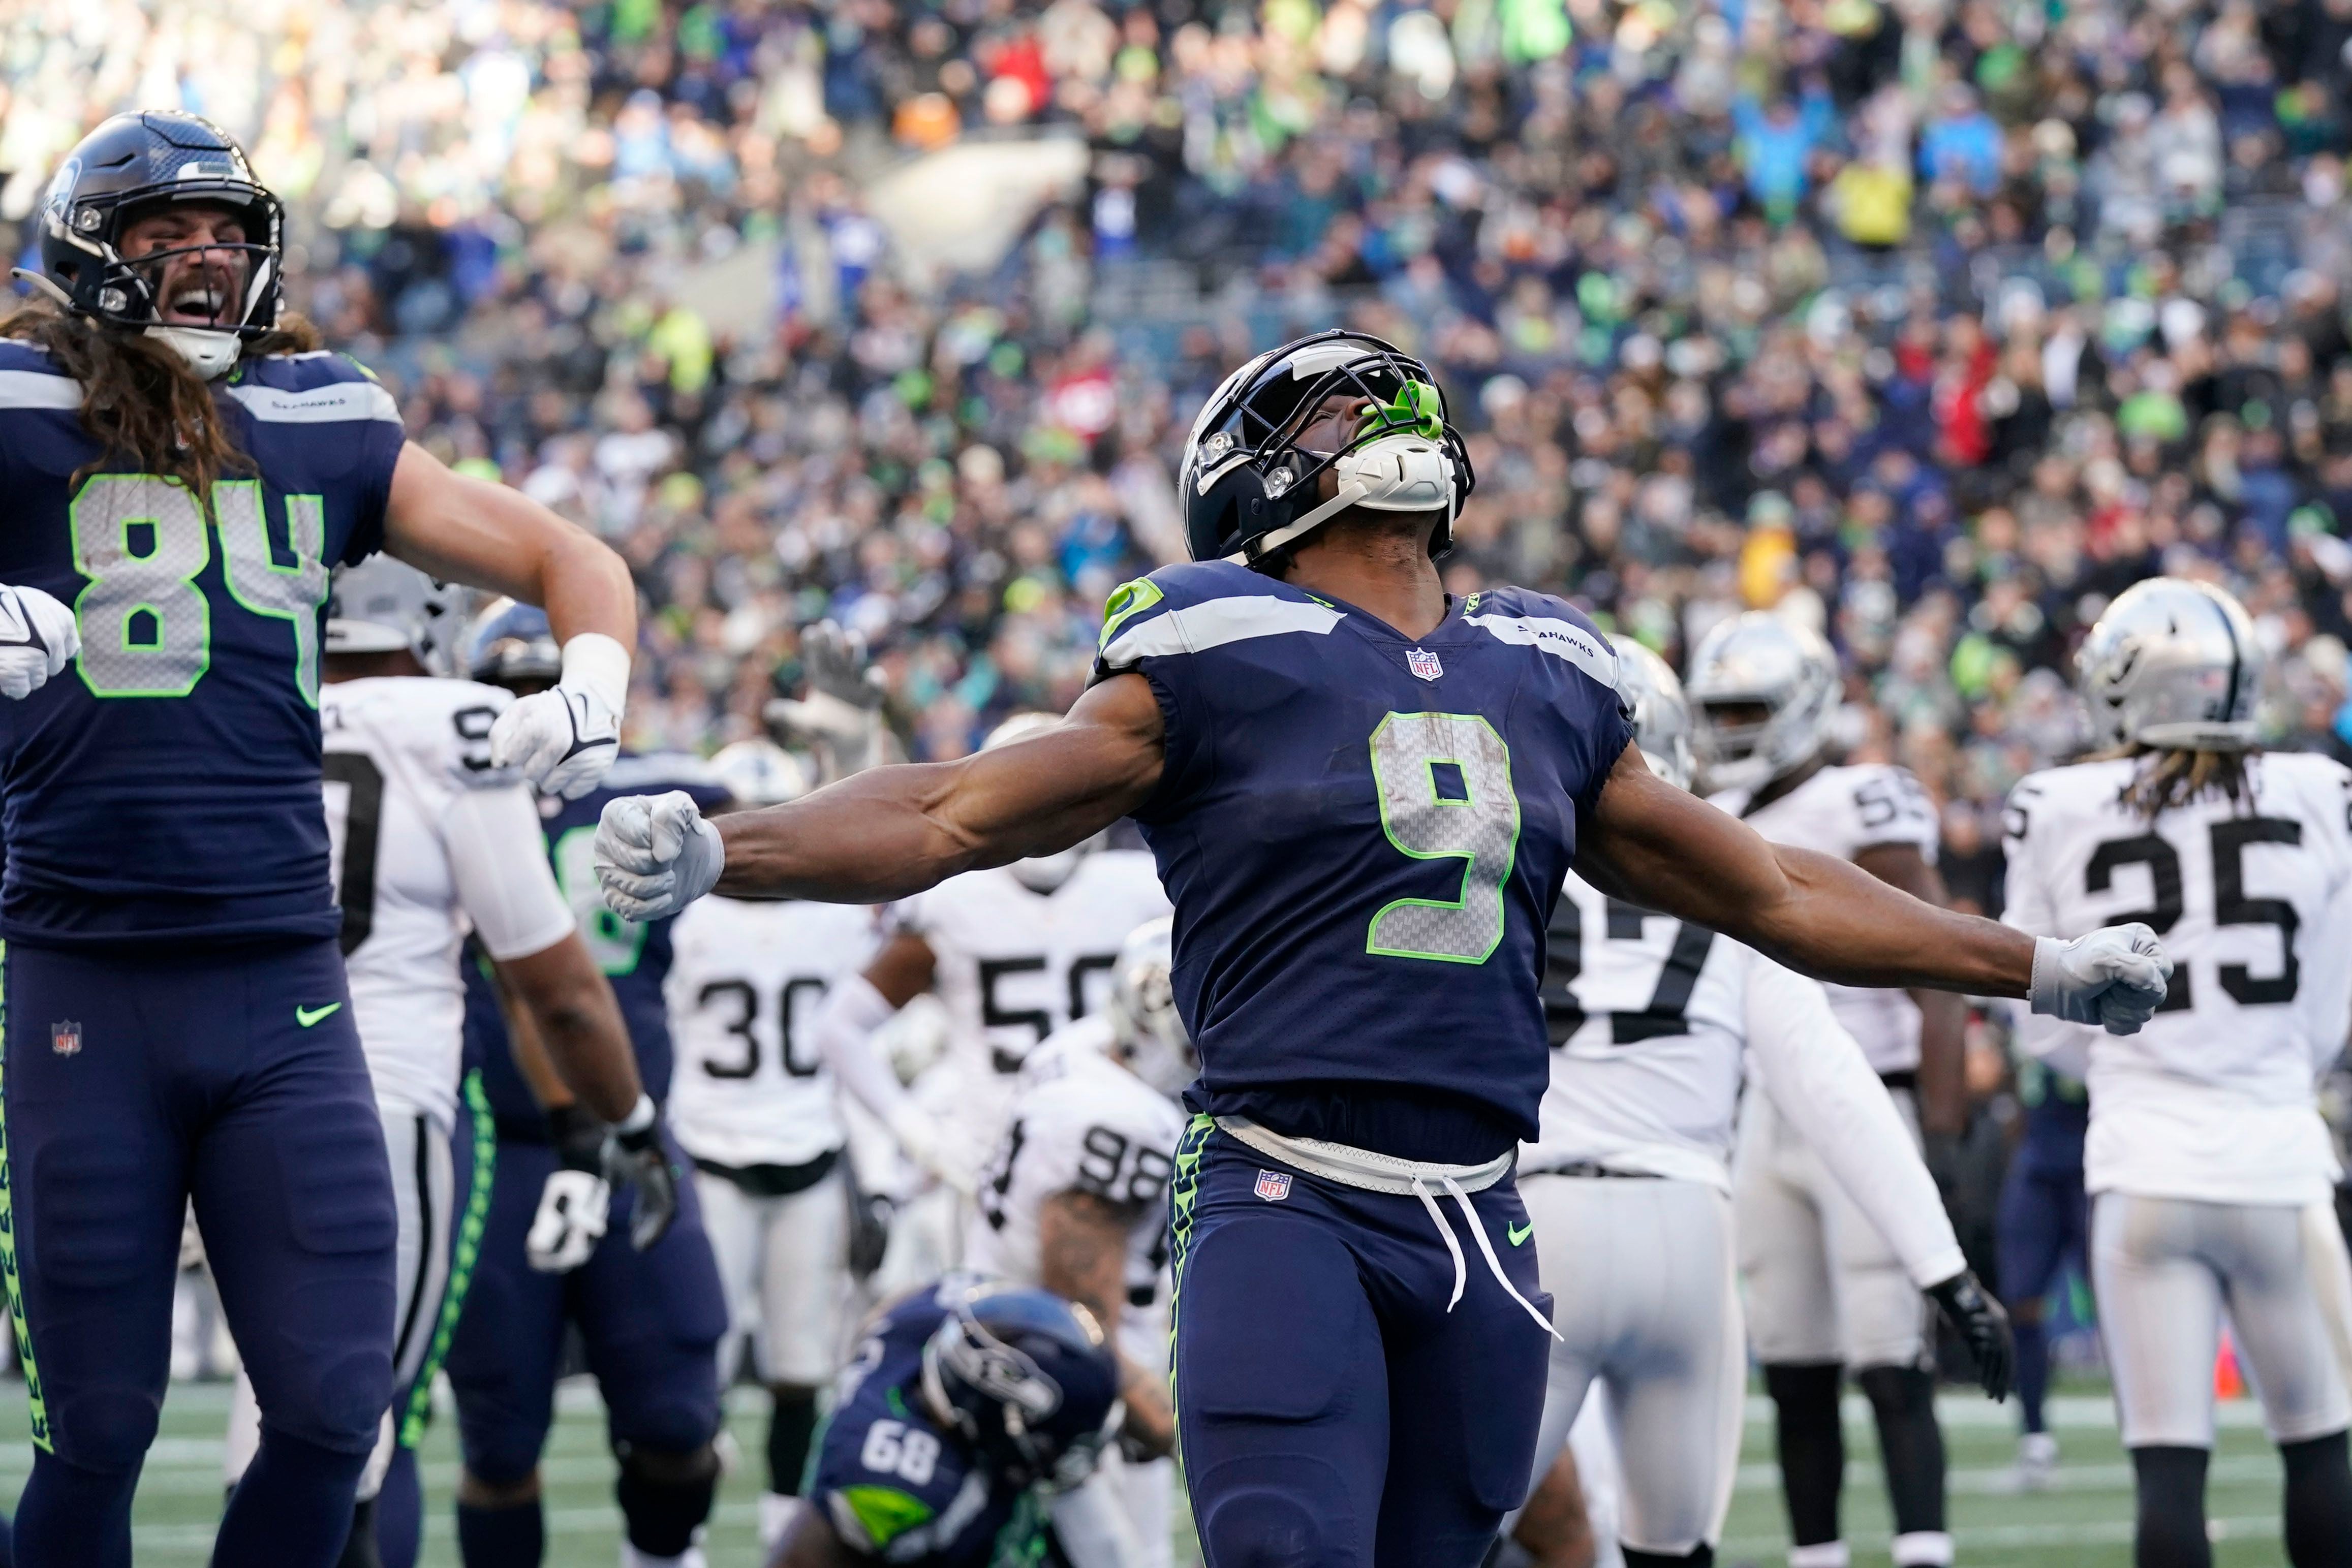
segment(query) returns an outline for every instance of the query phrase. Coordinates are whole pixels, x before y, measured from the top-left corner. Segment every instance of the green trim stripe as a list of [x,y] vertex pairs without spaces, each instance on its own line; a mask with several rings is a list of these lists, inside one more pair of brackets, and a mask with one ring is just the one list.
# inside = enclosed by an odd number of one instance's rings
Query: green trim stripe
[[1201,1113],[1192,1118],[1179,1142],[1174,1159],[1170,1191],[1171,1211],[1171,1290],[1169,1321],[1169,1367],[1171,1416],[1176,1413],[1176,1336],[1186,1264],[1190,1252],[1202,1158],[1207,1141],[1217,1130],[1214,1118]]
[[436,1318],[434,1334],[416,1376],[402,1417],[396,1441],[412,1450],[419,1446],[429,1420],[433,1385],[444,1362],[459,1320],[479,1253],[489,1206],[497,1152],[495,1120],[484,1091],[478,1069],[467,1072],[462,1095],[470,1116],[473,1141],[469,1190],[456,1239],[449,1277]]
[[43,1387],[27,1324],[19,1274],[13,1207],[13,1174],[6,1144],[5,1079],[6,1025],[5,991],[5,943],[0,941],[0,1280],[5,1280],[8,1311],[26,1386],[32,1443],[40,1450],[54,1453]]

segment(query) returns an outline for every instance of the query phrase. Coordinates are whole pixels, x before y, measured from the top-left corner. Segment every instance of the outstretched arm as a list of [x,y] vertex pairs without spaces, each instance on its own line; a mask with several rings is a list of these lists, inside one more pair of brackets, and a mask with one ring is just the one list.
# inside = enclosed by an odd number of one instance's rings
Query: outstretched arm
[[1932,907],[1843,860],[1769,843],[1741,822],[1652,776],[1631,743],[1612,768],[1580,849],[1576,870],[1604,893],[1724,932],[1816,978],[1864,987],[1910,987],[2030,998],[2035,1010],[2133,1033],[2160,1003],[2172,966],[2146,925],[2111,926],[2068,943],[2030,936],[1990,921]]
[[1816,978],[1864,987],[1914,987],[2019,998],[2028,994],[2033,972],[2033,939],[1993,922],[1943,910],[1918,900],[1843,859],[1769,843],[1742,821],[1650,774],[1636,747],[1629,744],[1613,767],[1576,861],[1578,873],[1607,894],[1724,932]]

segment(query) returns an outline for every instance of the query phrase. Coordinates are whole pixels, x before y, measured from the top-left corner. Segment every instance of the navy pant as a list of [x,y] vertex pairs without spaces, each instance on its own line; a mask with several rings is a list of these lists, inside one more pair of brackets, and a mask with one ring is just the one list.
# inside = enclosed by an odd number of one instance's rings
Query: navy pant
[[[1506,1512],[1525,1500],[1544,1396],[1549,1338],[1490,1274],[1453,1198],[1439,1200],[1466,1259],[1466,1288],[1449,1312],[1455,1266],[1427,1210],[1415,1197],[1370,1193],[1313,1177],[1271,1160],[1197,1117],[1180,1146],[1171,1194],[1175,1269],[1173,1374],[1181,1453],[1207,1568],[1471,1568],[1482,1561]],[[1548,1317],[1523,1204],[1507,1178],[1471,1200],[1513,1285]]]
[[2087,1274],[2089,1213],[2081,1166],[2034,1165],[2020,1156],[2007,1172],[1996,1218],[1999,1282],[2002,1297],[2011,1303],[2042,1298],[2053,1287],[2069,1258]]
[[[666,1237],[649,1251],[637,1254],[626,1239],[635,1194],[614,1191],[607,1235],[586,1264],[566,1274],[541,1273],[529,1267],[523,1245],[548,1176],[559,1164],[551,1146],[509,1140],[498,1145],[489,1209],[469,1291],[445,1364],[456,1394],[462,1454],[467,1471],[491,1485],[512,1485],[535,1470],[551,1422],[553,1393],[568,1322],[580,1331],[589,1368],[598,1379],[614,1442],[660,1452],[689,1453],[714,1438],[721,1418],[715,1350],[729,1323],[724,1296],[689,1178],[679,1182],[680,1213]],[[460,1185],[468,1179],[469,1138],[457,1144]]]
[[357,1479],[392,1393],[395,1217],[383,1138],[334,942],[214,953],[89,953],[10,946],[5,958],[5,1099],[0,1099],[0,1266],[8,1277],[32,1414],[37,1464],[18,1511],[18,1556],[29,1563],[130,1562],[130,1500],[165,1395],[184,1207],[192,1196],[219,1295],[263,1413],[262,1456],[224,1527],[218,1562],[246,1562],[244,1535],[275,1535],[267,1561],[294,1564],[334,1561]]

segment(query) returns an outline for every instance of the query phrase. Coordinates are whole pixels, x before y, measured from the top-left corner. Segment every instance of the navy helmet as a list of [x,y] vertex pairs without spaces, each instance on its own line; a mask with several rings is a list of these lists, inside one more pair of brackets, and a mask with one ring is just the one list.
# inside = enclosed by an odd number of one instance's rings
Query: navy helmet
[[[1369,334],[1337,329],[1303,338],[1254,359],[1229,376],[1203,405],[1187,443],[1180,482],[1191,553],[1195,559],[1227,559],[1253,564],[1350,507],[1392,511],[1444,510],[1444,518],[1430,540],[1433,555],[1450,549],[1452,525],[1475,480],[1463,439],[1451,424],[1433,374],[1423,361]],[[1335,477],[1334,495],[1322,497],[1320,480],[1328,471]],[[1349,420],[1334,419],[1334,402],[1355,409]]]
[[484,608],[466,638],[460,667],[467,677],[485,684],[507,686],[544,686],[555,684],[562,673],[562,652],[543,610],[509,598],[499,598]]
[[[101,122],[70,151],[51,180],[39,222],[43,274],[71,311],[110,326],[170,337],[201,329],[230,350],[275,328],[282,297],[283,209],[278,198],[260,183],[235,139],[209,120],[179,110],[120,113]],[[247,258],[243,297],[215,329],[173,328],[163,324],[156,291],[164,261],[195,251],[241,251]],[[238,214],[247,238],[241,246],[188,246],[130,260],[119,249],[127,225],[162,204],[196,203],[226,207]]]
[[1117,1360],[1099,1324],[1089,1312],[1045,1290],[982,1281],[966,1289],[924,1348],[922,1377],[930,1402],[999,1474],[1018,1486],[1042,1482],[1059,1490],[1078,1484],[1091,1472],[1123,1416]]

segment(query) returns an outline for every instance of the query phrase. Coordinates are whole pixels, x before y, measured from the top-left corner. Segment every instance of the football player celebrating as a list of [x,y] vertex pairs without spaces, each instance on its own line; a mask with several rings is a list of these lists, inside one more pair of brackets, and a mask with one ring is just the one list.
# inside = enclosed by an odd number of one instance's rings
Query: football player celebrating
[[971,1267],[992,1276],[1041,1286],[1088,1308],[1121,1352],[1127,1437],[1137,1461],[1100,1477],[1107,1490],[1115,1485],[1127,1517],[1127,1558],[1138,1568],[1167,1568],[1174,1467],[1161,1458],[1173,1443],[1165,1396],[1167,1324],[1159,1283],[1165,1259],[1168,1186],[1185,1120],[1174,1102],[1199,1065],[1172,999],[1171,921],[1163,916],[1138,927],[1119,948],[1108,1007],[1051,1035],[1024,1063],[1005,1133],[982,1176],[962,1252]]
[[685,794],[609,806],[596,844],[607,902],[632,917],[663,915],[711,890],[860,901],[906,896],[963,871],[1066,849],[1131,813],[1152,848],[1175,904],[1175,995],[1202,1063],[1172,1184],[1176,1408],[1194,1517],[1212,1568],[1254,1562],[1276,1540],[1297,1563],[1475,1564],[1528,1485],[1550,1330],[1511,1169],[1549,1077],[1539,970],[1545,925],[1570,865],[1601,891],[1736,937],[1799,969],[1854,984],[1942,986],[2034,998],[2039,1008],[2130,1030],[2159,1001],[2167,963],[2144,926],[2059,943],[1937,909],[1835,858],[1782,848],[1646,770],[1618,703],[1616,653],[1569,604],[1517,589],[1450,598],[1436,568],[1472,474],[1427,367],[1377,339],[1333,330],[1257,357],[1227,380],[1196,421],[1181,481],[1194,563],[1163,569],[1111,597],[1092,686],[1064,721],[956,763],[876,768],[791,805],[706,821]]
[[492,761],[555,791],[589,789],[614,759],[635,631],[634,594],[624,562],[586,534],[505,487],[457,476],[404,437],[391,393],[280,311],[281,208],[218,127],[181,112],[112,117],[70,150],[37,216],[42,273],[20,273],[38,297],[0,328],[0,455],[11,517],[0,559],[0,694],[13,700],[0,743],[0,828],[8,847],[0,928],[6,940],[5,1155],[12,1174],[0,1233],[32,1415],[36,1462],[16,1517],[23,1556],[38,1563],[127,1563],[131,1496],[164,1393],[183,1213],[192,1196],[224,1306],[260,1403],[261,1445],[221,1523],[215,1563],[327,1565],[342,1547],[355,1488],[393,1392],[397,1218],[383,1132],[342,970],[322,794],[318,683],[330,569],[384,549],[433,573],[546,604],[564,643],[561,683],[499,716],[487,737]]
[[[1782,1100],[1758,1095],[1745,1116],[1735,1169],[1735,1218],[1752,1342],[1776,1408],[1782,1484],[1794,1542],[1793,1568],[1843,1568],[1848,1559],[1839,1523],[1845,1454],[1837,1402],[1846,1367],[1873,1405],[1896,1533],[1891,1550],[1897,1568],[1952,1562],[1945,1513],[1945,1462],[1921,1301],[1902,1257],[1781,1113]],[[1825,747],[1843,688],[1836,657],[1818,635],[1767,612],[1748,612],[1716,628],[1691,656],[1689,699],[1697,715],[1696,754],[1712,800],[1772,841],[1837,856],[1930,904],[1945,901],[1934,860],[1939,839],[1937,818],[1918,781],[1898,766],[1829,766]],[[1916,1134],[1922,1124],[1943,1149],[1961,1128],[1963,999],[1948,993],[1831,987],[1832,1012],[1862,1048]]]
[[2346,821],[2352,773],[2320,755],[2261,753],[2254,717],[2264,659],[2252,623],[2233,598],[2204,583],[2158,578],[2120,594],[2092,631],[2079,656],[2079,685],[2103,758],[2028,776],[2010,798],[2006,918],[2026,932],[2049,932],[2074,919],[2138,918],[2164,933],[2178,967],[2156,1017],[2128,1046],[2042,1028],[2025,1036],[2027,1047],[2086,1077],[2090,1106],[2084,1173],[2092,1197],[2092,1272],[2122,1430],[2138,1481],[2136,1561],[2142,1568],[2201,1568],[2211,1561],[2202,1500],[2214,1426],[2212,1371],[2223,1304],[2285,1468],[2284,1546],[2295,1568],[2352,1565],[2352,1271],[2331,1207],[2334,1157],[2314,1086],[2336,1060],[2352,1017],[2352,835]]
[[[459,1550],[469,1568],[526,1568],[540,1562],[545,1536],[538,1465],[553,1417],[554,1386],[569,1328],[576,1328],[603,1396],[619,1470],[615,1492],[626,1522],[624,1568],[701,1568],[694,1536],[708,1520],[719,1475],[717,1349],[729,1318],[693,1185],[677,1183],[678,1156],[653,1108],[611,1130],[576,1100],[552,1066],[528,1011],[502,1006],[499,991],[478,967],[469,974],[466,1041],[496,1125],[496,1158],[475,1277],[445,1362],[456,1396],[463,1465],[456,1503]],[[663,988],[671,959],[671,920],[627,923],[600,905],[587,855],[596,814],[611,793],[594,790],[576,801],[541,800],[543,847],[593,958],[614,991],[647,1092],[658,1100],[670,1092],[672,1052]],[[529,694],[555,678],[559,654],[544,618],[530,607],[503,601],[485,608],[469,634],[463,665],[476,680]],[[726,800],[694,758],[625,756],[613,772],[623,788],[682,787],[714,810]],[[613,1194],[607,1176],[628,1177],[630,1192]]]
[[[1906,1126],[1850,1034],[1834,1019],[1822,987],[1711,932],[1612,899],[1570,875],[1551,918],[1544,998],[1554,1051],[1538,1139],[1520,1153],[1520,1180],[1544,1276],[1554,1282],[1558,1331],[1536,1475],[1549,1468],[1594,1382],[1603,1384],[1622,1472],[1622,1545],[1627,1568],[1709,1563],[1730,1499],[1744,1417],[1748,1355],[1735,1278],[1729,1158],[1745,1061],[1752,1051],[1762,1088],[1874,1228],[1889,1238],[1914,1291],[1926,1291],[1974,1347],[1989,1393],[2004,1393],[2010,1349],[2003,1314],[1975,1282]],[[1682,787],[1690,780],[1690,715],[1671,669],[1640,643],[1616,637],[1621,693],[1632,705],[1636,743],[1654,775]]]
[[[451,1139],[457,1112],[465,1001],[458,956],[469,929],[534,1022],[558,1071],[606,1121],[625,1121],[643,1093],[612,989],[592,960],[538,844],[538,814],[528,789],[488,764],[488,732],[514,698],[507,690],[448,677],[465,626],[462,592],[389,557],[335,572],[326,629],[321,711],[329,831],[352,1003],[383,1124],[399,1223],[395,1389],[428,1388],[438,1363],[429,1353],[462,1303],[466,1279],[453,1275]],[[413,1427],[396,1398],[363,1476],[345,1564],[378,1562],[406,1568],[417,1556],[422,1529]],[[251,1462],[260,1432],[251,1384],[240,1372],[232,1408],[226,1469],[233,1486]]]
[[[898,904],[888,914],[889,938],[862,972],[835,986],[816,1023],[817,1036],[844,1087],[890,1130],[908,1159],[940,1180],[900,1209],[894,1224],[931,1256],[923,1278],[955,1261],[973,1171],[1003,1128],[1022,1061],[1053,1031],[1094,1011],[1104,997],[1121,938],[1170,908],[1150,856],[1139,851],[1104,849],[1094,835],[1054,853],[968,873]],[[948,1051],[910,1089],[901,1085],[873,1043],[873,1035],[918,993],[935,988],[950,1020]],[[1000,747],[1055,723],[1048,715],[1018,713],[1001,723],[984,741],[983,750]]]
[[[812,1021],[830,983],[865,964],[877,944],[873,915],[855,905],[712,897],[688,907],[670,929],[673,956],[666,988],[677,1057],[667,1110],[678,1143],[694,1162],[703,1218],[729,1302],[731,1327],[719,1352],[721,1384],[730,1380],[747,1337],[772,1402],[767,1446],[769,1487],[761,1502],[760,1535],[765,1547],[779,1540],[796,1503],[817,1418],[817,1397],[836,1374],[849,1324],[852,1202],[844,1129],[832,1077],[813,1040]],[[737,806],[779,805],[806,792],[802,767],[772,741],[748,738],[722,749],[710,760],[711,776]]]
[[1078,1568],[1121,1568],[1114,1563],[1055,1551],[1052,1518],[1064,1500],[1090,1475],[1121,1418],[1117,1360],[1102,1328],[1085,1309],[1045,1291],[956,1274],[881,1312],[838,1382],[807,1495],[770,1568],[852,1568],[878,1560],[910,1568],[992,1568],[995,1564],[1076,1561]]

